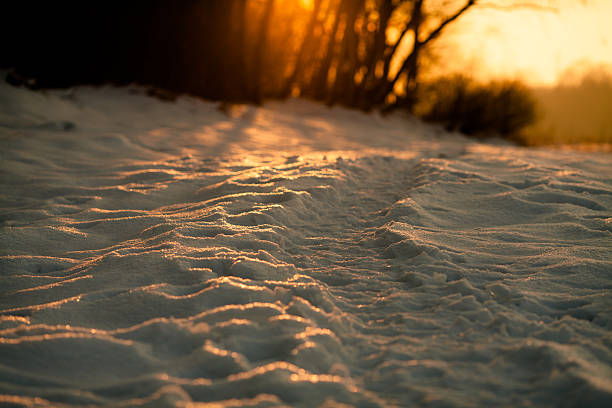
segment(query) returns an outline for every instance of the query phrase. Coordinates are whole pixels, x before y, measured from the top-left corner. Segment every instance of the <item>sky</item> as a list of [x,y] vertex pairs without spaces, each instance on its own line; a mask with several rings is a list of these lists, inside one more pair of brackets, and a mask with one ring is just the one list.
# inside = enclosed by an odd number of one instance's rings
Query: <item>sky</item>
[[[449,27],[446,38],[441,45],[441,61],[448,71],[462,70],[484,79],[499,77],[520,78],[532,85],[554,85],[567,69],[595,65],[612,65],[612,0],[549,0],[540,3],[556,5],[556,10],[543,11],[532,8],[495,8],[479,6],[473,8],[454,25]],[[498,1],[497,4],[526,3],[519,1]],[[493,3],[486,0],[482,3]]]

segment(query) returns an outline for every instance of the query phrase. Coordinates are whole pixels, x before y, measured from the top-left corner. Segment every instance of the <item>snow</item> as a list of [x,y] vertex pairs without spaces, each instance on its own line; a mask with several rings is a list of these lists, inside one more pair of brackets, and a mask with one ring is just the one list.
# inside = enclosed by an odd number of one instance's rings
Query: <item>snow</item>
[[501,141],[479,143],[399,115],[382,117],[297,100],[256,106],[224,106],[185,97],[171,103],[149,98],[139,88],[79,88],[68,91],[33,92],[0,84],[1,187],[0,196],[0,403],[21,406],[194,406],[192,402],[214,402],[227,407],[323,406],[612,406],[612,162],[610,154],[520,148]]

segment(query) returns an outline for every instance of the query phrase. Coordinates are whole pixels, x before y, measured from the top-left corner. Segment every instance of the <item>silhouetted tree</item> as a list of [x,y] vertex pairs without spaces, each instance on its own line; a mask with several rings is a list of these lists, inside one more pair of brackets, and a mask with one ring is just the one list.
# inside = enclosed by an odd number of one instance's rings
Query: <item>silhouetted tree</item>
[[[373,87],[375,86],[377,66],[384,60],[384,72],[388,72],[388,65],[404,34],[404,32],[393,50],[389,52],[386,46],[386,41],[388,25],[391,15],[395,8],[393,0],[382,0],[378,5],[378,20],[376,28],[373,34],[373,37],[367,50],[364,66],[366,73],[360,85],[355,103],[361,107],[368,107],[367,98],[372,92]],[[406,29],[410,25],[406,24]]]
[[358,40],[355,25],[358,15],[363,12],[364,0],[347,0],[347,7],[344,22],[344,28],[337,58],[337,67],[333,85],[330,89],[327,99],[327,103],[331,104],[337,101],[341,101],[347,104],[352,104],[355,85],[354,77],[358,66],[357,51]]
[[[467,0],[463,7],[450,16],[445,19],[422,40],[421,37],[425,20],[423,14],[424,0],[415,0],[408,26],[412,30],[414,38],[412,48],[408,55],[404,60],[397,72],[390,79],[383,75],[382,82],[378,87],[377,95],[369,101],[374,106],[382,104],[387,96],[391,93],[402,74],[406,74],[406,102],[405,106],[412,111],[416,97],[417,84],[420,65],[419,60],[423,48],[440,36],[445,27],[457,19],[471,7],[476,4],[476,0]],[[402,41],[401,35],[398,40],[397,45]]]
[[335,49],[337,45],[336,40],[338,31],[342,17],[345,12],[348,2],[348,0],[339,0],[336,11],[333,17],[334,21],[333,26],[327,37],[327,42],[326,51],[321,60],[312,79],[310,86],[312,95],[317,99],[325,99],[327,94],[328,80],[329,72],[332,65]]
[[259,24],[259,30],[256,42],[256,46],[254,53],[253,85],[254,86],[252,96],[254,102],[258,104],[262,103],[262,71],[264,55],[266,48],[267,37],[274,6],[274,0],[267,0],[265,6],[262,18]]
[[310,17],[308,25],[305,32],[304,37],[298,52],[292,72],[285,83],[285,87],[282,92],[282,96],[287,97],[291,92],[292,88],[295,83],[300,82],[301,76],[305,63],[306,52],[314,39],[314,32],[319,12],[321,8],[322,0],[314,0],[313,10]]

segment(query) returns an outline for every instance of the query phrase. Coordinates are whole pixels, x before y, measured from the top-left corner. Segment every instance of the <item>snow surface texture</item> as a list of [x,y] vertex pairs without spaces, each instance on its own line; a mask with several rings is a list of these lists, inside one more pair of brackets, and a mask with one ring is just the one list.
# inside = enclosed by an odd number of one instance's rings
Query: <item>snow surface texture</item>
[[186,97],[172,104],[147,97],[141,90],[106,88],[40,93],[0,86],[1,183],[0,192],[0,404],[43,406],[189,406],[193,402],[214,402],[227,407],[400,406],[612,406],[612,156],[514,147],[503,143],[477,143],[401,117],[384,118],[297,101],[260,107],[218,106]]

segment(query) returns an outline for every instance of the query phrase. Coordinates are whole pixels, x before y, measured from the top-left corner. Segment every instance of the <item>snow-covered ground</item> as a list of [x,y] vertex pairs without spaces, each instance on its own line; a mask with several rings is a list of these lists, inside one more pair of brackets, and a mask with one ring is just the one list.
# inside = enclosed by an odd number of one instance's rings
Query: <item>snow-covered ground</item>
[[384,118],[297,100],[261,107],[229,106],[222,112],[217,105],[185,97],[172,104],[149,98],[137,89],[89,88],[41,93],[0,85],[0,405],[63,406],[195,406],[192,402],[217,402],[221,406],[272,407],[479,406],[612,406],[612,155],[518,148],[501,142],[481,144],[399,116]]

